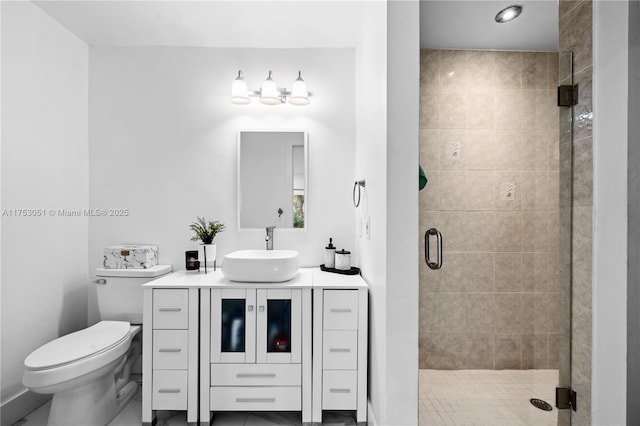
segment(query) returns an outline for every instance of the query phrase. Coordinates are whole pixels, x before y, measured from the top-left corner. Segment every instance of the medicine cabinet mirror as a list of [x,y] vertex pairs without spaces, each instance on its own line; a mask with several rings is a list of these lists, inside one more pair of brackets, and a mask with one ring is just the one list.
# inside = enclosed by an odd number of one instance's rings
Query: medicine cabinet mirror
[[279,229],[307,229],[308,181],[308,132],[296,130],[268,131],[245,130],[238,133],[238,221],[240,229],[254,229],[275,226]]

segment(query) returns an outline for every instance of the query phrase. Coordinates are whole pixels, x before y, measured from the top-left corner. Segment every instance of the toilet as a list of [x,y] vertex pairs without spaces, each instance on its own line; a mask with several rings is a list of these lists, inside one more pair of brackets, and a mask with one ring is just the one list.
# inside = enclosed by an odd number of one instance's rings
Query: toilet
[[141,352],[141,341],[143,294],[141,285],[171,272],[171,265],[157,265],[147,269],[98,269],[96,274],[97,296],[101,321],[89,327],[61,337],[43,345],[28,355],[24,362],[23,384],[33,392],[53,395],[48,422],[48,426],[104,426],[127,404],[137,391],[138,386],[135,381],[130,381],[130,374]]

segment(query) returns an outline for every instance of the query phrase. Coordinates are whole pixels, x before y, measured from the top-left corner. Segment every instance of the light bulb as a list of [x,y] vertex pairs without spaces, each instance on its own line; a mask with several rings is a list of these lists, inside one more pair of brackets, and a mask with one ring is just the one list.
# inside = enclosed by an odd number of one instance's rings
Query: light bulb
[[291,94],[288,100],[290,104],[301,106],[310,104],[309,95],[306,86],[306,84],[301,77],[301,71],[299,71],[298,78],[294,82],[292,86]]
[[504,23],[512,21],[520,15],[522,11],[522,6],[516,5],[512,5],[500,11],[495,17],[495,21],[499,23]]
[[238,70],[238,75],[232,84],[232,88],[231,101],[236,104],[249,104],[250,100],[248,96],[248,91],[246,83],[243,77],[242,71]]

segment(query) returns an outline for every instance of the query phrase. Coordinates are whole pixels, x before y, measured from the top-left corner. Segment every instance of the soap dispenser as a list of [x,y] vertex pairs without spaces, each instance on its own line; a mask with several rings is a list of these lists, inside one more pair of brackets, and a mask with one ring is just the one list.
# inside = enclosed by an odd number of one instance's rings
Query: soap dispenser
[[327,268],[334,268],[335,264],[335,252],[336,250],[332,243],[332,237],[331,239],[330,237],[328,246],[326,246],[325,251],[325,255],[324,257],[325,261],[324,266]]

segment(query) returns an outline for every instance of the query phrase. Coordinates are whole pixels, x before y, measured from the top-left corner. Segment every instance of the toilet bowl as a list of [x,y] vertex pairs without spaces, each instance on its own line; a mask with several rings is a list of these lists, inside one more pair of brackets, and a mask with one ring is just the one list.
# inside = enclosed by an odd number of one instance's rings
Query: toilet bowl
[[102,321],[85,329],[58,338],[33,351],[24,361],[23,384],[33,392],[53,395],[48,422],[48,426],[105,426],[134,396],[138,388],[138,383],[129,380],[131,371],[141,354],[141,325],[131,325],[142,323],[142,284],[171,272],[171,265],[157,265],[143,270],[99,269],[96,275],[101,278],[96,280],[98,301]]
[[130,369],[140,352],[140,343],[138,339],[132,344],[132,340],[141,330],[141,326],[131,326],[127,321],[102,321],[90,327],[61,337],[37,349],[26,358],[23,379],[23,384],[35,393],[54,394],[50,412],[48,426],[60,425],[105,426],[133,396],[137,389],[137,384],[128,380]]

